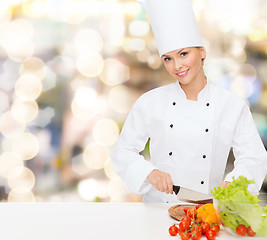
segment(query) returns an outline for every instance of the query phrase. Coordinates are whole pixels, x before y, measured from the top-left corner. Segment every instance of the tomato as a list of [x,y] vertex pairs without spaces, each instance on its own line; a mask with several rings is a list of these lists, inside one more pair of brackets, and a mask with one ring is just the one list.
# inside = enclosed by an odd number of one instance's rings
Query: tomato
[[196,210],[202,206],[204,205],[200,204],[195,207]]
[[215,231],[217,235],[217,233],[221,230],[220,229],[219,225],[215,224],[212,224],[211,226],[211,230]]
[[202,231],[202,227],[200,225],[196,224],[195,223],[192,227],[192,231],[193,230],[197,231],[201,233]]
[[202,233],[203,235],[207,233],[206,232],[210,230],[210,225],[207,223],[203,223],[202,228]]
[[180,235],[181,240],[189,240],[190,238],[190,237],[189,233],[183,232],[181,232]]
[[212,230],[208,230],[205,235],[207,240],[215,240],[216,238],[216,232]]
[[244,236],[246,234],[247,230],[246,226],[242,224],[238,225],[236,229],[236,233],[241,236]]
[[178,227],[177,227],[174,225],[169,228],[169,232],[171,236],[176,236],[179,230]]
[[252,229],[250,225],[247,229],[247,235],[251,237],[254,237],[256,234]]
[[192,240],[200,240],[201,239],[202,235],[199,231],[195,230],[192,232]]
[[188,230],[190,226],[190,223],[187,221],[181,221],[179,224],[179,229],[182,231]]
[[187,212],[189,208],[187,207],[182,210],[187,214]]
[[190,226],[191,222],[191,219],[187,216],[186,216],[182,218],[181,221],[185,221],[189,223]]
[[199,217],[195,219],[195,223],[198,224],[202,224],[203,221],[201,217],[200,219]]
[[191,218],[192,219],[196,218],[196,209],[194,208],[190,208],[189,210],[188,208],[187,215],[187,216]]

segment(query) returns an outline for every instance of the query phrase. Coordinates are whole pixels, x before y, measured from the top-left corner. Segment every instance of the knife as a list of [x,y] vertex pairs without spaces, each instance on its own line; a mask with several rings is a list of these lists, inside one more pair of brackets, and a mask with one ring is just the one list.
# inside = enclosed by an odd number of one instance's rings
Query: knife
[[199,192],[189,189],[178,186],[173,185],[173,190],[176,195],[178,200],[191,203],[200,204],[212,203],[213,202],[213,198],[209,195],[204,193]]

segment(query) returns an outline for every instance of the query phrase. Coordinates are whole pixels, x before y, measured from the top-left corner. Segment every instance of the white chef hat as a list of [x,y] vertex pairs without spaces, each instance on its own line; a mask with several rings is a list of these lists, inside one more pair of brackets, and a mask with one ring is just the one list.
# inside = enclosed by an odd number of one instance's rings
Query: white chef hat
[[146,6],[152,29],[157,45],[160,57],[164,54],[174,50],[183,48],[203,46],[199,31],[196,22],[192,7],[190,0],[145,0]]

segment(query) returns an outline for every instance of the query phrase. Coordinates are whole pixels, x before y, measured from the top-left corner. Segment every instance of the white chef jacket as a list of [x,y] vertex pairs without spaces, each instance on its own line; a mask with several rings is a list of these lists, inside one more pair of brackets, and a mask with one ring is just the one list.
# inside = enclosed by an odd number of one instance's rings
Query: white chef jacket
[[[249,179],[254,179],[256,183],[249,186],[251,191],[258,192],[267,173],[267,154],[256,128],[253,119],[246,101],[228,90],[222,89],[208,82],[199,94],[197,101],[188,100],[178,81],[168,85],[154,89],[142,95],[135,103],[126,120],[117,143],[111,154],[111,159],[115,170],[125,183],[130,191],[143,195],[143,202],[178,202],[174,194],[165,194],[155,189],[149,182],[147,177],[152,170],[156,169],[170,174],[174,184],[201,192],[210,194],[211,189],[218,186],[223,180],[229,152],[232,146],[235,158],[234,169],[226,176],[225,181],[232,181],[232,177],[245,176]],[[144,148],[150,138],[150,160],[145,160],[140,153]]]

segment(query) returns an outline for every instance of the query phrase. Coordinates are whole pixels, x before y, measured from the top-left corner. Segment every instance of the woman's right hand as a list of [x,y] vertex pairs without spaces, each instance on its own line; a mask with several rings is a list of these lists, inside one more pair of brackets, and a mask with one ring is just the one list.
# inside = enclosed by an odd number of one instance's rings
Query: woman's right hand
[[147,177],[149,181],[152,185],[154,187],[158,190],[167,194],[172,194],[173,192],[173,183],[170,174],[169,174],[165,172],[160,171],[156,169],[154,169]]

